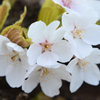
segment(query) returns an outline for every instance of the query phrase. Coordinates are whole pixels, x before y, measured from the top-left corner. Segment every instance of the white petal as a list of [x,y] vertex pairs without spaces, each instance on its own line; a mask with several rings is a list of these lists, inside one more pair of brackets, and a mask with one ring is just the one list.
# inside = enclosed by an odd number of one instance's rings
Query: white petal
[[13,50],[17,52],[21,55],[25,55],[25,52],[23,48],[14,43],[8,42],[10,43],[5,44],[7,45],[8,50],[12,52]]
[[90,64],[92,63],[88,64],[88,66],[86,67],[88,67],[87,71],[84,71],[83,73],[84,77],[84,81],[89,84],[92,85],[98,85],[99,84],[99,80],[100,72],[98,67],[94,64]]
[[30,66],[28,62],[28,58],[25,54],[24,56],[20,56],[21,62],[21,63],[26,70],[27,70],[31,67]]
[[54,65],[57,65],[57,62],[59,59],[57,55],[51,52],[47,51],[48,52],[45,52],[38,57],[37,60],[37,64],[41,66],[48,67],[49,68]]
[[92,25],[90,28],[86,29],[86,34],[84,38],[83,37],[83,41],[84,41],[89,44],[94,45],[100,44],[100,26],[98,25]]
[[0,36],[0,54],[3,54],[8,53],[7,47],[6,44],[7,43],[11,41],[7,38],[1,35]]
[[[59,94],[59,88],[61,87],[62,83],[60,77],[57,77],[59,76],[55,74],[54,77],[50,76],[48,75],[50,74],[46,75],[45,78],[44,76],[40,83],[42,90],[47,96],[51,97],[55,96]],[[53,71],[52,72],[53,74]]]
[[78,62],[78,59],[76,58],[72,60],[71,60],[67,66],[66,65],[66,70],[71,73],[72,73],[74,69]]
[[88,0],[87,2],[89,6],[93,7],[96,12],[98,12],[99,16],[100,19],[100,1],[98,0]]
[[33,39],[31,40],[36,43],[40,43],[43,42],[44,39],[43,34],[44,29],[45,31],[46,25],[45,23],[41,21],[38,21],[30,25],[28,32],[28,37]]
[[52,48],[52,52],[58,55],[59,57],[59,61],[62,62],[68,62],[73,56],[73,55],[70,44],[66,41],[64,40],[61,41],[53,46]]
[[[39,69],[36,63],[35,65],[31,66],[30,67],[27,71],[25,78],[29,77],[29,75],[33,72],[34,72],[38,71],[40,68],[39,66]],[[38,68],[38,69],[37,70],[37,68]],[[36,68],[36,71],[35,70]]]
[[70,84],[70,91],[73,92],[74,92],[79,89],[80,85],[81,86],[83,82],[83,74],[81,68],[79,66],[75,66],[75,67],[72,74],[72,80]]
[[52,68],[52,69],[60,78],[69,82],[71,81],[71,76],[68,72],[67,70],[66,72],[66,66],[64,65],[62,65],[58,68],[54,68],[56,69]]
[[72,31],[74,29],[75,25],[75,23],[80,17],[78,13],[74,13],[68,14],[64,13],[62,17],[62,26],[66,28],[66,30]]
[[72,49],[73,50],[76,46],[73,36],[71,32],[67,30],[64,36],[65,39],[68,40],[71,45]]
[[2,57],[0,54],[0,65],[1,63],[0,68],[0,76],[5,76],[6,74],[7,67],[9,66],[8,62],[7,62],[9,58],[7,60],[4,55]]
[[30,65],[34,65],[35,64],[37,59],[40,54],[41,54],[42,50],[41,46],[38,44],[32,44],[29,48],[27,52],[28,60]]
[[58,64],[51,67],[52,68],[59,68],[61,66],[59,62]]
[[40,72],[35,72],[37,73],[32,73],[30,77],[26,80],[24,82],[22,86],[22,90],[27,93],[33,92],[31,91],[34,90],[37,85],[38,85],[39,81]]
[[85,58],[86,56],[90,55],[93,50],[91,45],[87,44],[80,39],[75,39],[76,47],[74,53],[75,56],[81,59]]
[[26,72],[26,71],[22,66],[20,63],[18,63],[13,66],[9,65],[11,66],[8,66],[6,74],[6,79],[9,85],[14,88],[16,87],[20,87],[23,83],[25,78]]
[[85,8],[85,9],[79,20],[77,24],[81,26],[82,24],[82,26],[86,26],[91,24],[95,24],[99,19],[98,13],[92,8],[90,7],[89,7]]
[[52,36],[50,32],[50,37],[48,39],[49,42],[52,43],[57,43],[63,39],[64,35],[66,30],[62,27],[59,28],[52,33]]
[[59,21],[54,21],[50,23],[45,29],[43,33],[44,37],[46,38],[53,37],[51,36],[55,34],[53,32],[56,30],[60,23]]
[[86,60],[96,64],[99,64],[100,62],[100,50],[98,49],[94,49],[94,50],[89,56],[85,58]]

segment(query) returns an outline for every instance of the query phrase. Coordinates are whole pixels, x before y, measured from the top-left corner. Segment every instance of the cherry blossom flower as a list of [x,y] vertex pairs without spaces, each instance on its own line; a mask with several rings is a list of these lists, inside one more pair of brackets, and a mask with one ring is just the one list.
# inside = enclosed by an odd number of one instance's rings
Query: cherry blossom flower
[[65,80],[69,82],[71,81],[71,78],[70,74],[66,71],[66,66],[64,65],[60,65],[60,67],[58,68],[59,65],[55,66],[55,68],[47,68],[36,65],[34,66],[32,66],[34,67],[30,69],[28,73],[29,74],[28,76],[28,80],[27,78],[22,86],[22,90],[24,90],[24,92],[29,93],[34,89],[35,89],[39,82],[43,92],[48,96],[52,97],[59,94],[59,89],[62,85],[61,79]]
[[26,55],[26,50],[25,50],[21,47],[16,44],[11,42],[8,38],[5,37],[0,35],[0,65],[1,63],[0,70],[0,76],[6,76],[6,79],[8,83],[11,87],[20,87],[22,84],[25,78],[26,72],[26,70],[30,69],[29,68],[28,59]]
[[96,45],[100,44],[100,26],[95,24],[99,18],[97,13],[91,8],[83,12],[83,14],[79,14],[75,12],[74,12],[70,14],[68,14],[64,13],[62,17],[62,25],[66,30],[66,34],[65,32],[64,38],[69,41],[72,47],[74,55],[79,58],[81,59],[84,58],[89,55],[92,51],[92,46],[90,45]]
[[83,83],[83,81],[91,85],[94,85],[95,86],[99,84],[100,74],[100,72],[98,67],[99,66],[95,65],[100,63],[100,50],[96,49],[89,55],[89,56],[83,59],[80,59],[76,58],[71,61],[66,68],[66,70],[72,74],[72,79],[70,85],[70,90],[71,92],[75,92]]
[[79,12],[80,13],[84,11],[84,8],[88,7],[86,3],[85,4],[85,0],[52,0],[53,2],[58,4],[62,7],[65,8],[66,12],[69,13],[74,12],[72,11]]
[[100,17],[100,1],[98,0],[52,0],[53,2],[58,4],[65,9],[67,13],[75,12],[82,13],[86,7],[86,9],[89,7],[91,7],[96,10],[99,14],[99,19]]
[[29,28],[28,33],[28,37],[31,38],[32,38],[33,43],[28,50],[27,55],[29,59],[28,60],[30,64],[30,65],[34,65],[36,63],[39,65],[46,67],[50,67],[54,65],[57,65],[58,64],[57,61],[66,62],[70,60],[72,58],[73,54],[71,50],[71,46],[70,45],[67,41],[63,40],[62,41],[65,31],[62,27],[60,28],[58,28],[59,24],[59,21],[54,21],[47,26],[46,25],[44,22],[40,21],[37,22],[33,23]]

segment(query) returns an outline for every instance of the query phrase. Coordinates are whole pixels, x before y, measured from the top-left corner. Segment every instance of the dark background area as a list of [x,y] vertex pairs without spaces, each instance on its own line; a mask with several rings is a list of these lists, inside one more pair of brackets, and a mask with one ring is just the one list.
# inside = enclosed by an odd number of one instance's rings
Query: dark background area
[[[10,11],[10,13],[8,17],[4,26],[5,27],[12,24],[16,21],[19,20],[20,16],[23,13],[24,9],[25,4],[27,7],[27,14],[22,24],[22,26],[28,28],[30,24],[36,21],[37,21],[38,14],[41,7],[40,3],[39,5],[40,0],[16,0],[16,3],[15,4]],[[85,83],[83,84],[79,90],[76,91],[78,92],[72,93],[69,91],[69,83],[64,81],[63,80],[63,84],[60,90],[61,94],[55,97],[51,98],[46,97],[48,98],[38,99],[41,100],[100,100],[100,85],[95,87],[96,86],[91,86]],[[39,85],[38,86],[34,91],[29,94],[24,93],[21,89],[22,88],[11,88],[7,83],[5,79],[5,77],[1,77],[0,80],[0,100],[33,100],[34,97],[40,92],[41,92],[41,89]],[[2,0],[0,0],[0,5],[2,2]],[[38,100],[37,98],[36,100]]]

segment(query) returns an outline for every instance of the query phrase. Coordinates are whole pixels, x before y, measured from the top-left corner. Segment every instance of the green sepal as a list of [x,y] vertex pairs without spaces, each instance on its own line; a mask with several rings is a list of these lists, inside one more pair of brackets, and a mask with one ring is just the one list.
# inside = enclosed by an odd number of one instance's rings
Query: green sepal
[[28,34],[28,29],[23,27],[22,27],[24,34],[23,35],[25,39],[28,39],[27,32]]
[[45,0],[45,1],[42,6],[42,8],[47,7],[53,7],[58,8],[62,8],[60,5],[56,4],[51,0]]
[[2,35],[8,38],[11,42],[15,43],[24,48],[25,47],[27,47],[31,45],[32,43],[31,39],[27,38],[26,36],[27,32],[26,34],[27,30],[26,32],[27,29],[21,27],[21,26],[12,25],[7,27],[2,31],[1,35]]
[[98,25],[100,25],[100,20],[95,23]]
[[20,26],[22,23],[26,15],[27,11],[27,9],[25,5],[23,14],[21,14],[20,19],[17,21],[16,21],[14,25],[16,25]]
[[0,7],[0,31],[3,26],[6,20],[8,15],[9,15],[9,11],[11,7],[11,6],[8,0],[4,0],[2,5]]
[[60,6],[56,4],[53,2],[51,1],[53,0],[46,0],[43,5],[39,13],[38,20],[40,20],[46,23],[46,25],[50,24],[52,21],[59,20],[59,18],[65,11],[65,9],[64,9]]
[[28,30],[27,29],[20,26],[24,19],[26,15],[27,11],[26,7],[24,7],[24,11],[22,15],[21,15],[19,20],[12,25],[9,26],[4,29],[1,33],[1,35],[2,35],[8,38],[11,42],[15,43],[24,48],[25,47],[27,47],[31,45],[32,43],[31,39],[28,38],[27,33]]

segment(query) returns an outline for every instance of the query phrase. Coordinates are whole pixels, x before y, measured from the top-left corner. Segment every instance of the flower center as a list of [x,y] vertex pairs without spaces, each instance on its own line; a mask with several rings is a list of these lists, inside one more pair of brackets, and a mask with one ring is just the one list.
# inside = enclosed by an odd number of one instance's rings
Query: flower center
[[14,61],[18,61],[17,60],[21,61],[21,59],[20,59],[18,54],[15,55],[10,58]]
[[82,27],[84,26],[79,26],[79,24],[76,28],[76,25],[73,31],[72,30],[73,38],[81,38],[79,39],[84,38],[85,38],[86,33],[87,35],[85,28]]
[[16,65],[18,61],[22,61],[21,60],[18,54],[14,51],[11,53],[10,53],[3,55],[6,62],[7,64],[8,62],[8,64],[13,66],[15,63]]
[[71,8],[71,6],[73,2],[72,0],[62,0],[64,6],[69,7],[67,8]]
[[44,49],[49,49],[49,45],[47,44],[45,44],[44,47]]
[[14,61],[15,61],[15,57],[14,55],[11,59]]
[[89,70],[94,66],[90,65],[90,64],[91,63],[84,60],[85,59],[81,60],[79,59],[78,65],[82,68],[84,72]]
[[43,67],[38,71],[42,71],[40,78],[40,81],[42,81],[46,82],[52,78],[54,78],[55,74],[49,69]]
[[50,51],[51,53],[51,47],[53,45],[46,40],[44,41],[46,42],[40,43],[39,43],[42,48],[42,53],[46,51]]

